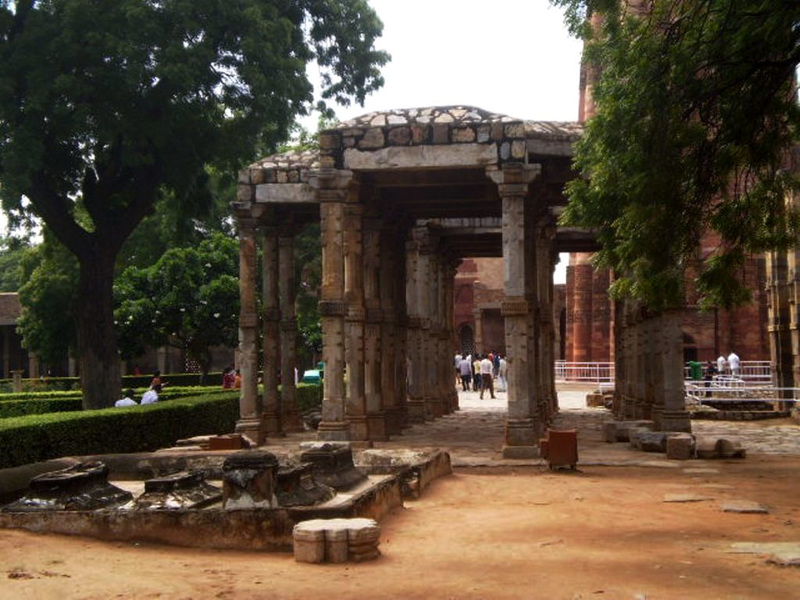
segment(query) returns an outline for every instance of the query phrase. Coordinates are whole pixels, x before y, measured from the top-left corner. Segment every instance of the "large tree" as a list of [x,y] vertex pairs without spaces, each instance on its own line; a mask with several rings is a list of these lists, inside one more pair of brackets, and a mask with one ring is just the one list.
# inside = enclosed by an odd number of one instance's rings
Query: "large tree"
[[[684,274],[689,268],[698,273],[697,286],[705,305],[731,306],[748,298],[738,276],[746,255],[795,243],[797,216],[786,207],[786,198],[798,185],[789,154],[797,138],[800,121],[794,78],[800,57],[800,3],[768,0],[550,0],[567,8],[568,23],[585,41],[585,53],[597,114],[589,120],[574,160],[583,177],[571,183],[566,218],[570,223],[597,228],[602,247],[599,264],[613,268],[618,276],[613,291],[639,298],[655,309],[682,305]],[[700,238],[707,235],[720,240],[710,256],[698,256]]]
[[[119,396],[120,370],[113,324],[112,284],[116,259],[125,240],[152,209],[159,194],[171,194],[179,201],[191,198],[205,182],[207,164],[233,172],[259,148],[269,148],[285,137],[296,116],[306,110],[313,99],[313,87],[306,77],[306,66],[315,59],[323,75],[323,97],[347,104],[352,96],[359,101],[382,84],[378,69],[389,57],[373,48],[383,26],[364,0],[0,0],[0,177],[3,205],[13,219],[35,213],[76,257],[80,268],[77,299],[73,308],[78,334],[78,353],[86,407],[103,407]],[[74,217],[78,206],[89,216],[88,225]]]

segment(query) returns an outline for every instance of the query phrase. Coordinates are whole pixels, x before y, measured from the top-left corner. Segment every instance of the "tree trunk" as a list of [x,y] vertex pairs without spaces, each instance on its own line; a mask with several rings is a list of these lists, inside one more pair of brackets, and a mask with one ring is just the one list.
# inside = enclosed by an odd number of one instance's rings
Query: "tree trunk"
[[74,312],[76,322],[81,385],[83,392],[83,409],[95,409],[113,406],[114,402],[121,397],[121,370],[116,335],[114,330],[113,303],[114,257],[103,256],[98,251],[91,260],[80,260],[80,273],[77,297]]

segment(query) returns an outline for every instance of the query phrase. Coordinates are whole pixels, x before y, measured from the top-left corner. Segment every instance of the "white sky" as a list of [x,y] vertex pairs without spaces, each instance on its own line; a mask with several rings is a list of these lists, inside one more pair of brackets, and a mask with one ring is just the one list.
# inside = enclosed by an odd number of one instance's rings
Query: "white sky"
[[[365,105],[336,109],[338,120],[346,120],[368,112],[404,108],[465,104],[523,119],[562,121],[577,121],[579,90],[579,69],[582,44],[567,33],[561,11],[552,7],[547,0],[369,0],[384,24],[384,33],[377,46],[391,53],[392,61],[383,68],[384,87],[366,99]],[[567,255],[562,255],[554,277],[557,284],[565,281]],[[316,130],[316,116],[302,122],[308,130]]]

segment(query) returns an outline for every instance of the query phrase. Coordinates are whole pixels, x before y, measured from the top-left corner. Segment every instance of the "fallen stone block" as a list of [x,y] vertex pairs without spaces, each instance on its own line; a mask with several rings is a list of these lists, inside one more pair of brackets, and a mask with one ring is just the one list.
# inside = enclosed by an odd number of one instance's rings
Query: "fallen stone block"
[[717,439],[713,438],[701,437],[696,439],[695,448],[695,452],[698,459],[709,459],[717,457]]
[[654,429],[654,422],[649,420],[637,420],[633,421],[615,421],[616,442],[626,442],[630,441],[630,430],[636,428],[642,428],[651,431]]
[[639,436],[643,434],[650,433],[652,430],[640,427],[632,427],[627,430],[627,435],[630,446],[634,448],[639,448],[638,444],[638,440]]
[[692,503],[712,500],[714,498],[690,493],[684,493],[680,494],[665,494],[661,502],[668,503]]
[[742,446],[740,442],[726,439],[718,439],[716,443],[716,450],[719,458],[746,458],[746,449]]
[[349,561],[362,562],[375,559],[379,556],[380,527],[376,521],[364,518],[342,519],[316,519],[298,523],[293,530],[294,554],[296,562],[320,563],[322,562],[341,563]]
[[666,451],[667,433],[663,432],[652,432],[645,430],[640,430],[637,434],[635,444],[636,448],[645,452],[653,452],[662,453]]
[[672,434],[667,437],[666,442],[666,453],[667,459],[676,460],[690,460],[694,455],[694,437],[689,434],[681,433],[679,434]]
[[761,504],[753,501],[745,500],[732,500],[722,503],[721,507],[723,512],[746,514],[768,514],[768,509]]
[[617,442],[617,423],[612,421],[613,422],[607,422],[603,424],[603,438],[606,443],[613,443]]

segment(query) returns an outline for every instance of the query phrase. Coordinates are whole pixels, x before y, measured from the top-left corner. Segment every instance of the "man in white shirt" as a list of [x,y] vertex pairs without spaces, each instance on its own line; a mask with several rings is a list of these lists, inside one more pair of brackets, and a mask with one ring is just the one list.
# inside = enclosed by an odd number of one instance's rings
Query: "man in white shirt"
[[498,377],[499,383],[498,387],[498,391],[507,391],[507,372],[508,368],[506,359],[502,355],[499,360]]
[[487,356],[484,356],[480,363],[481,384],[480,399],[483,399],[484,390],[488,389],[492,399],[495,399],[493,384],[493,363],[489,360]]
[[133,399],[134,393],[134,389],[128,389],[125,393],[125,397],[115,402],[115,407],[120,407],[135,406],[139,404]]
[[725,371],[726,361],[725,357],[721,354],[717,359],[717,371],[718,375],[723,375]]
[[739,372],[740,364],[740,358],[734,353],[736,352],[731,352],[727,359],[731,372],[732,376],[738,376]]
[[141,404],[144,405],[158,402],[158,394],[161,390],[161,385],[158,384],[143,394]]

